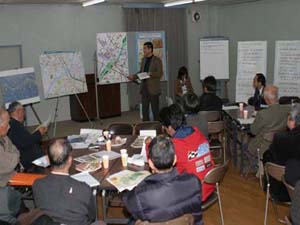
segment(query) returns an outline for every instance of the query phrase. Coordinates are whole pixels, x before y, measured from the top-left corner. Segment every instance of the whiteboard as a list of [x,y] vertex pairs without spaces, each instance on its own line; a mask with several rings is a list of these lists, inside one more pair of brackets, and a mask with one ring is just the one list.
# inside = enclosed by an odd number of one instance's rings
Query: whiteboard
[[206,77],[212,75],[217,79],[229,79],[229,41],[227,40],[219,40],[205,39],[201,39],[200,42],[200,79],[202,80]]
[[267,41],[244,41],[242,42],[238,42],[237,66],[236,87],[236,102],[247,102],[249,98],[254,95],[253,83],[253,79],[257,73],[263,73],[266,77],[267,55]]
[[300,96],[300,40],[294,41],[276,41],[275,54],[274,82],[274,83],[279,89],[279,96]]

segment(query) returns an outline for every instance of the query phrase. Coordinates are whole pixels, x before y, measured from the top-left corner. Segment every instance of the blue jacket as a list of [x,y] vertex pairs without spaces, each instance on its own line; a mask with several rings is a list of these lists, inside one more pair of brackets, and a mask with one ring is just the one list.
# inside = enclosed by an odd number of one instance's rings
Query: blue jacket
[[202,225],[201,198],[201,184],[197,177],[191,174],[182,173],[180,176],[175,168],[171,172],[158,174],[153,174],[149,176],[134,189],[132,191],[124,193],[123,198],[124,203],[127,209],[131,214],[134,219],[138,220],[154,222],[161,222],[173,219],[189,213],[193,214],[196,225]]

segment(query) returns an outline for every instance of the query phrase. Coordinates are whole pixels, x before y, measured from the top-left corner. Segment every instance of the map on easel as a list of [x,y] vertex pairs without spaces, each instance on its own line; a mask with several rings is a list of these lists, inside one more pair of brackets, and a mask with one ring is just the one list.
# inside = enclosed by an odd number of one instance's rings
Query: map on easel
[[10,103],[15,101],[19,101],[22,105],[33,103],[41,101],[40,100],[38,89],[36,82],[35,76],[34,69],[30,67],[31,68],[25,68],[13,70],[0,71],[0,88],[2,95],[3,100],[6,105]]
[[45,98],[51,98],[87,92],[87,86],[85,76],[84,65],[83,67],[82,57],[80,52],[72,52],[68,53],[53,53],[45,54],[41,55],[39,59],[41,68],[42,79],[43,83],[44,94]]
[[97,62],[99,82],[101,84],[108,84],[113,83],[128,82],[127,76],[129,75],[128,62],[127,38],[127,34],[124,32],[118,32],[114,33],[97,33]]

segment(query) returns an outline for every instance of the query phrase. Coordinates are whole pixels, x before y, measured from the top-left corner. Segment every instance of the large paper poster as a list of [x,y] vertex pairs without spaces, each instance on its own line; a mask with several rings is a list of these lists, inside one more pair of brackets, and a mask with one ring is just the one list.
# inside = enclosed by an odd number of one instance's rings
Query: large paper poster
[[229,42],[230,41],[226,40],[201,39],[200,42],[200,79],[202,80],[206,78],[208,76],[212,75],[217,79],[229,79]]
[[154,47],[153,51],[154,55],[158,57],[162,60],[163,68],[164,75],[161,80],[168,80],[167,73],[167,67],[166,52],[165,33],[164,31],[161,31],[157,32],[138,32],[136,33],[137,45],[137,56],[138,54],[137,61],[137,67],[139,70],[141,62],[144,55],[143,52],[143,47],[145,42],[152,42]]
[[267,41],[251,41],[247,42],[238,42],[238,53],[236,86],[236,102],[247,102],[249,97],[253,96],[254,92],[253,85],[253,79],[256,73],[263,73],[266,77],[267,55]]
[[274,78],[274,83],[279,89],[279,96],[300,96],[300,41],[296,40],[297,41],[276,41],[275,59]]
[[81,53],[79,51],[78,53],[74,52],[75,53],[54,53],[44,54],[40,56],[40,62],[44,93],[45,98],[50,98],[87,92],[87,87]]
[[129,74],[128,64],[127,33],[123,32],[118,32],[114,33],[97,33],[97,60],[99,83],[102,84],[117,83],[124,82],[128,81],[127,77]]
[[21,102],[23,105],[31,103],[39,102],[40,100],[38,89],[36,82],[34,70],[33,68],[22,68],[22,69],[2,71],[0,73],[0,87],[3,100],[6,105],[12,102],[17,101]]

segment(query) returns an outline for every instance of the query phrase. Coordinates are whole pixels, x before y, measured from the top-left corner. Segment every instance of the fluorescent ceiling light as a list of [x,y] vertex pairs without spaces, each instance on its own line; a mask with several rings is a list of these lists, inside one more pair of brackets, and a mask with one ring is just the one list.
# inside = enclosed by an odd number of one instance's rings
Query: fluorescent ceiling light
[[92,0],[84,2],[83,1],[82,6],[85,7],[90,6],[96,4],[104,2],[106,0]]
[[165,7],[169,7],[179,5],[187,4],[197,2],[204,1],[206,0],[177,0],[179,1],[175,1],[169,2],[164,4]]

